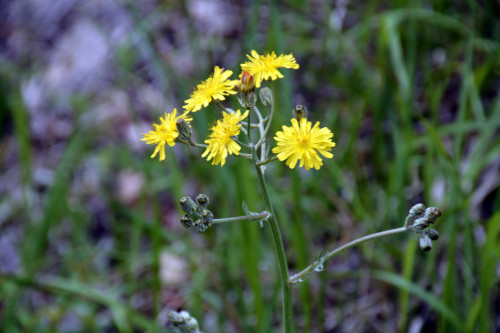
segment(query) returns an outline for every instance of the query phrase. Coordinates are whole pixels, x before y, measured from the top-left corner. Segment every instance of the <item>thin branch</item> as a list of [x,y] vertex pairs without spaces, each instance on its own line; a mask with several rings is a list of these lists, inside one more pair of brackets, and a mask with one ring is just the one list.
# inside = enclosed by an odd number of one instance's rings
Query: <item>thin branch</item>
[[264,165],[269,163],[273,161],[278,159],[279,158],[275,155],[272,156],[265,160],[257,163],[258,166]]
[[410,228],[402,227],[400,228],[392,229],[372,234],[359,238],[348,243],[330,252],[329,252],[300,272],[292,276],[289,280],[289,284],[294,284],[300,281],[313,272],[317,270],[321,270],[323,263],[330,259],[337,254],[343,251],[361,243],[378,238],[396,234],[404,232],[411,230]]
[[250,215],[227,218],[212,219],[212,223],[226,223],[230,222],[249,221],[257,221],[265,219],[268,219],[271,215],[268,211],[263,211],[262,213]]
[[233,156],[241,157],[249,159],[252,159],[252,155],[251,154],[243,153],[239,153],[239,155],[235,155]]
[[242,142],[238,139],[236,139],[238,138],[234,139],[234,141],[243,146],[249,149],[252,149],[252,146],[248,144]]

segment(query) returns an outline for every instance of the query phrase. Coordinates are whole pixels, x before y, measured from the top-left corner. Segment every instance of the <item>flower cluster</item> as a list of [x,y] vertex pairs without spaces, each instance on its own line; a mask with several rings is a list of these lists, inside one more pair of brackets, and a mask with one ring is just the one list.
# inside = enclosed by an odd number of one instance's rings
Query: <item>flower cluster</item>
[[[269,156],[269,143],[266,138],[274,113],[274,105],[271,91],[268,87],[260,89],[260,98],[263,106],[269,108],[268,114],[262,114],[256,105],[257,96],[254,92],[255,88],[260,88],[263,82],[284,77],[279,68],[299,69],[299,67],[293,54],[276,56],[275,52],[260,55],[254,49],[247,57],[249,61],[241,64],[240,80],[231,80],[233,72],[217,66],[208,78],[200,83],[185,102],[183,114],[178,116],[176,110],[160,119],[160,124],[154,124],[154,130],[143,136],[147,144],[157,145],[151,157],[155,157],[159,152],[161,161],[165,159],[165,143],[172,147],[177,141],[206,149],[201,156],[216,165],[224,166],[229,155],[240,156],[254,159],[254,162],[261,165],[278,158],[292,169],[299,163],[300,167],[319,169],[323,164],[322,158],[332,158],[331,149],[336,145],[332,141],[333,133],[326,127],[321,128],[319,121],[312,127],[312,122],[307,119],[307,114],[303,112],[294,112],[294,116],[291,120],[292,127],[284,126],[275,135],[276,146],[271,150],[276,156]],[[192,142],[190,128],[191,114],[209,106],[215,104],[222,109],[222,118],[216,121],[210,128],[210,133],[204,144]],[[238,101],[247,110],[243,112],[224,107],[221,103],[227,96],[238,94]],[[242,148],[239,136],[242,131],[246,134],[248,144],[243,144],[250,153],[240,153]],[[256,142],[252,142],[252,132],[258,132],[260,136]],[[251,124],[250,113],[255,115],[258,122]],[[260,156],[260,160],[256,160],[256,156]]]

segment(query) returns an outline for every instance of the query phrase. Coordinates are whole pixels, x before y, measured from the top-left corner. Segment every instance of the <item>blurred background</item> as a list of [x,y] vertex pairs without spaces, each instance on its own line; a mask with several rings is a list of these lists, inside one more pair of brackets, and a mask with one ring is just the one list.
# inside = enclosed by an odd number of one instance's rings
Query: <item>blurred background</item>
[[[276,82],[277,113],[273,131],[289,121],[294,104],[307,105],[312,120],[330,128],[335,134],[334,156],[319,171],[291,170],[282,163],[273,163],[265,170],[281,226],[291,272],[295,274],[326,251],[365,234],[402,226],[409,208],[419,202],[442,209],[443,216],[434,227],[442,234],[430,252],[420,251],[416,237],[409,233],[373,241],[341,254],[293,290],[297,332],[500,332],[500,300],[498,284],[500,276],[500,139],[500,26],[498,1],[417,0],[369,1],[226,1],[222,0],[162,1],[1,0],[0,5],[0,323],[1,332],[169,332],[166,314],[172,310],[186,310],[199,320],[203,332],[278,332],[281,309],[278,270],[268,227],[260,229],[256,223],[219,225],[202,234],[181,227],[178,199],[184,195],[208,194],[215,217],[242,216],[242,200],[253,211],[264,210],[253,169],[246,160],[231,158],[223,169],[204,161],[199,150],[177,144],[162,162],[149,158],[154,148],[139,139],[162,114],[181,107],[197,83],[206,79],[216,65],[239,72],[239,65],[252,50],[295,54],[300,70],[282,70],[286,77]],[[203,141],[210,123],[218,117],[218,109],[210,107],[195,114],[194,125],[197,141]]]

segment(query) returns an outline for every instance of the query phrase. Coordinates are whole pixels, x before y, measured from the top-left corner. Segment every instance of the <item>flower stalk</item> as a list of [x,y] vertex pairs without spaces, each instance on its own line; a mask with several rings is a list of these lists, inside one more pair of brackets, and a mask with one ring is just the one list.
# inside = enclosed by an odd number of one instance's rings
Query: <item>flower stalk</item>
[[271,215],[268,211],[263,211],[262,213],[258,214],[234,217],[213,219],[212,222],[214,224],[228,223],[232,222],[249,221],[258,221],[270,219]]
[[329,252],[298,273],[289,278],[289,283],[292,285],[302,281],[309,275],[315,271],[323,270],[321,268],[325,262],[341,252],[355,246],[368,241],[375,239],[408,231],[412,229],[405,227],[400,228],[392,229],[372,234],[359,238],[341,246],[338,248]]
[[259,182],[259,185],[266,210],[271,213],[268,221],[270,226],[276,255],[278,262],[281,281],[283,302],[283,327],[285,333],[290,333],[294,332],[294,326],[292,302],[292,295],[291,284],[288,283],[289,275],[288,265],[285,252],[281,234],[274,210],[270,198],[265,179],[261,168],[258,164],[258,161],[255,149],[252,149],[253,161]]

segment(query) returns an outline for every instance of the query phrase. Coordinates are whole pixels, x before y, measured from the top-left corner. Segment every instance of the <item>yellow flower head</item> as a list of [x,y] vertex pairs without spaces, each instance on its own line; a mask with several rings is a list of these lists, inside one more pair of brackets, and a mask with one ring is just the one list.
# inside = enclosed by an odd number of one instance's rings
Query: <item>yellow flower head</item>
[[255,83],[257,88],[260,88],[261,82],[270,78],[275,81],[278,78],[283,78],[283,75],[278,70],[278,68],[287,68],[298,69],[299,65],[297,64],[293,54],[276,56],[274,51],[270,54],[260,55],[254,50],[251,51],[251,56],[247,55],[247,58],[251,61],[241,64],[242,71],[246,71],[252,75],[255,75]]
[[224,112],[222,120],[218,120],[216,124],[211,127],[211,133],[205,141],[208,145],[202,157],[206,157],[208,154],[207,161],[210,161],[213,157],[212,165],[220,164],[224,167],[228,154],[233,155],[238,155],[241,148],[239,144],[234,141],[232,137],[239,135],[241,126],[240,122],[248,116],[249,112],[248,109],[242,116],[239,109],[236,113],[229,114]]
[[331,140],[333,134],[327,127],[319,128],[320,123],[318,121],[312,128],[312,123],[305,118],[300,119],[300,124],[294,117],[291,121],[293,127],[283,126],[283,131],[278,131],[274,138],[277,142],[277,146],[272,151],[277,154],[278,159],[281,161],[287,160],[286,163],[292,170],[300,159],[300,167],[304,166],[307,171],[313,167],[318,170],[323,164],[319,153],[328,159],[334,156],[329,152],[336,144]]
[[175,146],[175,140],[179,134],[176,123],[179,119],[183,119],[188,122],[192,120],[192,118],[188,117],[187,112],[177,117],[177,110],[175,109],[170,114],[165,113],[164,118],[160,117],[160,124],[153,124],[154,129],[147,134],[143,134],[143,138],[140,140],[146,141],[147,144],[155,144],[157,145],[151,157],[154,158],[159,152],[160,154],[159,160],[161,161],[165,159],[165,146],[166,142],[169,146]]
[[195,112],[201,109],[202,106],[206,107],[214,100],[225,100],[225,96],[232,94],[236,94],[236,91],[233,89],[238,80],[229,80],[229,78],[233,73],[232,71],[223,69],[216,66],[211,76],[200,84],[197,87],[190,96],[183,107],[188,112]]

